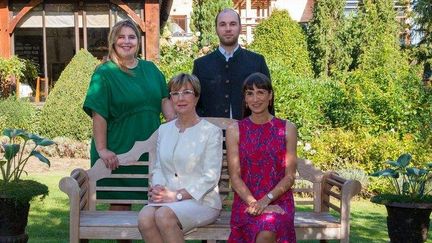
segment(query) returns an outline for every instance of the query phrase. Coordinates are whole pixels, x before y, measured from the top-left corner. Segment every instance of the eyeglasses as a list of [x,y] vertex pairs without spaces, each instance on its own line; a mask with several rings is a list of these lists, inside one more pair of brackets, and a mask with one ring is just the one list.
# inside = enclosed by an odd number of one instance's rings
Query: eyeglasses
[[171,97],[178,99],[181,96],[186,97],[190,97],[194,95],[196,93],[192,90],[186,89],[187,90],[179,91],[173,91],[169,93]]

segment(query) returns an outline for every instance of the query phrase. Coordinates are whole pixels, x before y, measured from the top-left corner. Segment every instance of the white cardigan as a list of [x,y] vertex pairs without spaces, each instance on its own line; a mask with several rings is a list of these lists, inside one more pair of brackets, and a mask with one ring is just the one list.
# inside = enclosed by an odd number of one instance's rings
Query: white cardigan
[[154,185],[158,184],[166,186],[171,190],[178,190],[184,188],[194,199],[203,204],[216,209],[221,209],[221,202],[219,194],[218,184],[220,176],[222,163],[222,130],[204,119],[203,118],[200,122],[181,133],[175,124],[176,119],[160,126],[158,130],[157,153],[157,158],[153,167],[151,184]]

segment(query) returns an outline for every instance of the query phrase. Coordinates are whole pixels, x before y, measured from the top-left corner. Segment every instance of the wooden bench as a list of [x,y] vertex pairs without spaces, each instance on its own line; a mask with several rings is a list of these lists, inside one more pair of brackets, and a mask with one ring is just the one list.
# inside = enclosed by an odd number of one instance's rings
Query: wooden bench
[[[84,239],[142,239],[137,227],[138,211],[96,211],[96,205],[102,203],[119,203],[146,204],[148,200],[102,200],[96,199],[96,191],[147,191],[148,187],[96,187],[96,181],[102,178],[140,178],[144,180],[150,178],[148,174],[125,175],[111,174],[111,170],[107,169],[100,159],[90,170],[76,169],[71,172],[71,176],[62,178],[59,184],[61,190],[68,195],[70,203],[70,242],[74,243]],[[297,239],[302,240],[318,239],[323,240],[338,239],[342,242],[349,242],[350,226],[350,201],[354,195],[360,192],[361,186],[358,181],[341,178],[335,173],[330,172],[324,173],[314,167],[309,160],[298,159],[296,184],[294,190],[296,194],[296,205],[310,205],[310,211],[295,212],[295,227]],[[232,191],[230,187],[226,158],[226,151],[224,148],[224,158],[220,184],[220,193],[225,206],[216,222],[208,226],[196,228],[185,234],[185,240],[207,240],[207,242],[216,242],[216,240],[227,240],[230,233],[230,215],[229,206],[232,202]],[[119,155],[121,165],[135,165],[148,166],[151,172],[151,163],[156,157],[156,151],[157,131],[148,140],[137,142],[129,152]],[[226,118],[205,118],[209,121],[225,130],[234,121]],[[147,152],[149,156],[149,160],[145,162],[137,162],[140,155]],[[330,214],[330,210],[336,211],[337,218]]]

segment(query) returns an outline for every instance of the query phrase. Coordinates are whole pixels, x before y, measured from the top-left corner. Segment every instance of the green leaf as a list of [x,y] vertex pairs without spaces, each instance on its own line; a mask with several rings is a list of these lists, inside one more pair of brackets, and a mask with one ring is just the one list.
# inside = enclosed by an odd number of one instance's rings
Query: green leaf
[[42,146],[48,146],[53,144],[55,143],[51,140],[44,138],[41,137],[35,134],[31,134],[30,132],[29,137],[29,138],[33,140],[37,145]]
[[26,141],[30,139],[29,135],[30,134],[24,131],[23,131],[18,134],[16,135],[18,136],[22,138],[22,139]]
[[18,144],[4,144],[3,147],[5,152],[4,157],[5,157],[7,161],[9,161],[13,158],[14,158],[17,153],[18,153],[20,149],[20,145]]
[[42,146],[48,146],[54,144],[55,144],[55,142],[51,140],[43,138],[43,139],[37,142],[36,144]]
[[32,151],[31,154],[32,155],[38,158],[41,162],[46,163],[49,167],[50,165],[50,161],[44,156],[39,152],[37,151]]
[[398,162],[394,161],[387,161],[388,164],[395,167],[399,167],[400,166]]
[[6,137],[12,138],[18,136],[19,136],[24,133],[25,133],[25,131],[21,129],[13,129],[7,128],[3,130],[3,135],[8,136]]
[[[375,172],[372,174],[370,175],[373,176],[390,176],[396,178],[398,177],[398,174],[395,170],[389,168],[387,169]],[[396,175],[397,177],[395,177]]]
[[418,176],[420,175],[420,169],[416,168],[413,168],[409,167],[411,168],[406,168],[407,174],[409,176],[415,175]]
[[7,161],[5,160],[1,160],[0,163],[0,167],[1,167],[7,163]]
[[407,166],[410,162],[412,158],[412,156],[410,154],[406,153],[407,154],[402,154],[398,159],[397,161],[401,168],[402,166],[403,168]]

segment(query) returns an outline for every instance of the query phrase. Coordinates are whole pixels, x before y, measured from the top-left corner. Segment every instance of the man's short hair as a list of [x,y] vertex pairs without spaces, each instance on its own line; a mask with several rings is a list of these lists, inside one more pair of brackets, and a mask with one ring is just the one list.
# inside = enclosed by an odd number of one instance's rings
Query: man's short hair
[[232,11],[237,14],[239,24],[241,27],[241,20],[240,16],[234,9],[230,8],[226,8],[222,10],[216,15],[215,22],[215,27],[217,27],[218,22],[218,18],[220,14],[224,12]]

